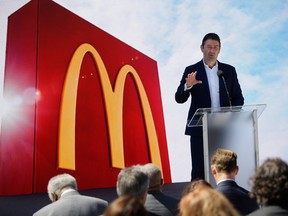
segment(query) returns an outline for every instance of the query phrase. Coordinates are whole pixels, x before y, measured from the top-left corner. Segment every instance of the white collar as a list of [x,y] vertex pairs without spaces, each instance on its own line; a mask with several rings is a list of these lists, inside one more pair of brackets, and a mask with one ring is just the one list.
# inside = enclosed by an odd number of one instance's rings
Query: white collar
[[62,193],[60,197],[60,198],[65,194],[72,191],[77,191],[73,189],[68,189],[63,192]]
[[235,180],[234,179],[226,178],[228,179],[223,179],[217,182],[217,185],[221,183],[221,182],[228,181],[234,181],[235,183]]

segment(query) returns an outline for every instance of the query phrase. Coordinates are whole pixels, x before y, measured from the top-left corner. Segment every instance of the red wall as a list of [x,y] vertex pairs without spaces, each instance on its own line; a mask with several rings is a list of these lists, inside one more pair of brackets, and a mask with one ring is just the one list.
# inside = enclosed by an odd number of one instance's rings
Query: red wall
[[[157,62],[86,21],[50,0],[33,0],[9,17],[7,40],[7,47],[4,83],[4,97],[8,102],[13,103],[10,114],[3,117],[1,129],[0,150],[0,195],[22,194],[46,191],[47,182],[54,175],[65,172],[69,173],[76,177],[80,189],[85,189],[101,187],[114,187],[120,169],[111,167],[111,159],[109,143],[109,130],[106,117],[107,111],[103,99],[103,93],[99,76],[95,61],[88,52],[85,56],[81,68],[78,84],[75,137],[76,143],[76,169],[71,171],[58,168],[58,136],[60,108],[62,92],[69,63],[75,50],[83,43],[89,43],[98,51],[105,65],[112,87],[121,67],[126,64],[131,65],[137,72],[144,86],[150,105],[156,129],[164,179],[166,183],[171,182],[171,177],[162,105],[158,73],[157,68]],[[123,107],[123,133],[125,166],[150,162],[149,147],[141,103],[137,89],[132,76],[128,75],[125,83]],[[16,104],[14,98],[18,99]],[[40,93],[35,97],[36,92]]]

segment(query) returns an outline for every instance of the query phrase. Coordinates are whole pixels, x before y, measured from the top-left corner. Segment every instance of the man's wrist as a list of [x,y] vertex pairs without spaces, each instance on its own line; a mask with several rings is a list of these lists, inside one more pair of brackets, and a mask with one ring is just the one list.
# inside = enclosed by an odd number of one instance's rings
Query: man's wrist
[[186,82],[184,86],[184,91],[190,90],[193,86],[194,85],[188,86],[187,86]]

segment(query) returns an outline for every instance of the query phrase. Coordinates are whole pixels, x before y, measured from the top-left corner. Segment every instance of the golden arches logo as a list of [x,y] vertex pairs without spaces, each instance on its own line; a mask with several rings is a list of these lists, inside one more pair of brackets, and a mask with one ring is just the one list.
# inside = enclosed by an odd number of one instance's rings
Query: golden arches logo
[[100,81],[104,100],[108,124],[108,131],[110,143],[110,151],[112,162],[112,167],[117,168],[124,168],[125,164],[124,155],[123,132],[123,128],[122,124],[123,120],[123,99],[125,80],[128,73],[131,73],[135,81],[140,98],[145,121],[146,132],[148,137],[150,155],[152,163],[156,164],[161,170],[162,168],[158,140],[154,122],[149,102],[144,87],[138,74],[132,66],[128,65],[123,65],[117,76],[115,86],[113,91],[107,71],[101,57],[95,48],[89,44],[85,43],[78,47],[73,55],[68,68],[62,94],[62,98],[60,111],[59,128],[58,167],[65,169],[75,170],[75,135],[76,113],[76,106],[78,83],[82,62],[86,53],[91,53],[99,72]]

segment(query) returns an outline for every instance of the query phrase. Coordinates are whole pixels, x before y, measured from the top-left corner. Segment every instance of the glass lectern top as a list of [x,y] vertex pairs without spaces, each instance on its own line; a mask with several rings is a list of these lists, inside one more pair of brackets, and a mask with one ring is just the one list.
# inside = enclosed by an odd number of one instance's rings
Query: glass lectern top
[[258,104],[256,105],[234,106],[230,107],[210,108],[203,108],[197,109],[192,118],[193,119],[188,120],[187,125],[189,127],[195,127],[202,126],[202,119],[205,113],[211,115],[219,113],[228,113],[232,114],[245,113],[251,113],[256,110],[257,116],[258,119],[263,112],[266,107],[266,104]]

